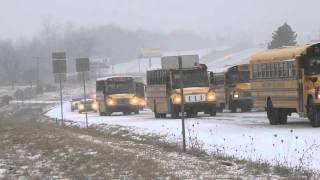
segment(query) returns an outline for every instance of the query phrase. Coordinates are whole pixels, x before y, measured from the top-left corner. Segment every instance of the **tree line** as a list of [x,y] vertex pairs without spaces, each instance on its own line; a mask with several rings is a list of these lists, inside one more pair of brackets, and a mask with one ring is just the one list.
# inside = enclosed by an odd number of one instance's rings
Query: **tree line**
[[164,51],[185,50],[205,48],[209,46],[212,41],[188,32],[179,32],[165,33],[142,30],[129,30],[113,25],[105,25],[94,27],[80,27],[72,24],[62,25],[57,25],[47,21],[43,23],[43,29],[32,38],[21,39],[16,41],[8,40],[0,40],[0,84],[13,84],[16,82],[35,83],[37,62],[36,59],[39,59],[39,65],[40,81],[45,82],[52,81],[51,64],[51,53],[54,51],[66,51],[68,58],[69,71],[74,73],[74,59],[77,57],[86,57],[97,56],[111,59],[114,64],[124,62],[136,58],[137,48],[148,47],[157,47]]
[[[95,27],[79,27],[72,24],[62,25],[56,25],[49,21],[44,21],[42,29],[39,33],[32,38],[26,39],[21,39],[14,42],[11,40],[0,40],[0,84],[13,85],[17,82],[21,82],[30,84],[35,83],[37,71],[36,67],[39,66],[40,81],[44,83],[52,83],[53,76],[51,72],[51,53],[55,51],[66,51],[68,58],[68,66],[69,72],[74,72],[74,59],[77,57],[88,57],[95,56],[107,58],[111,60],[113,64],[120,63],[136,58],[137,49],[144,47],[157,47],[164,51],[172,51],[198,49],[212,47],[217,44],[222,46],[224,42],[223,38],[214,40],[201,37],[192,33],[180,31],[168,33],[157,32],[142,30],[129,30],[113,25],[103,25]],[[297,33],[286,23],[275,30],[272,36],[272,40],[268,46],[269,49],[278,48],[284,46],[289,46],[296,45]],[[39,63],[37,66],[37,59],[39,59]]]

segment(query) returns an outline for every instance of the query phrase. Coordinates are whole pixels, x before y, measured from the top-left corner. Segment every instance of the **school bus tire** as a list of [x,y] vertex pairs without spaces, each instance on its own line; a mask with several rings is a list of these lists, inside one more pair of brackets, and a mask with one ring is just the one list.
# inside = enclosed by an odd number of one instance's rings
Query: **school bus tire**
[[167,113],[166,115],[166,113],[163,113],[161,114],[160,115],[161,118],[166,118]]
[[179,118],[179,110],[178,112],[177,108],[173,108],[171,112],[171,118],[175,119]]
[[237,108],[235,104],[234,102],[233,104],[232,100],[229,104],[230,104],[230,109],[231,113],[236,113]]
[[124,113],[122,114],[127,115],[131,115],[131,111],[127,110],[122,112]]
[[280,124],[287,124],[287,111],[282,109],[279,109],[279,113],[278,111],[279,114]]
[[210,114],[209,112],[210,116],[216,116],[216,109],[211,109]]
[[315,105],[312,105],[311,107],[311,111],[312,115],[311,122],[312,127],[320,127],[320,107]]
[[111,116],[112,112],[109,110],[105,110],[107,111],[103,112],[104,116]]
[[313,103],[312,104],[313,100],[313,97],[310,95],[309,94],[307,101],[306,112],[307,110],[307,116],[310,121],[312,121],[313,115],[312,109]]
[[276,125],[280,124],[280,117],[279,110],[278,108],[274,108],[272,103],[271,99],[268,99],[267,102],[267,109],[266,107],[267,112],[267,116],[269,120],[270,125]]
[[196,117],[198,114],[198,112],[194,111],[187,111],[186,113],[188,118]]
[[177,107],[170,101],[171,110],[170,111],[171,117],[172,119],[176,119],[179,118],[179,108]]
[[166,115],[168,114],[164,113],[154,113],[156,119],[161,118],[166,118]]
[[161,113],[158,113],[154,112],[154,115],[157,120],[158,117],[159,119],[161,115],[159,114]]

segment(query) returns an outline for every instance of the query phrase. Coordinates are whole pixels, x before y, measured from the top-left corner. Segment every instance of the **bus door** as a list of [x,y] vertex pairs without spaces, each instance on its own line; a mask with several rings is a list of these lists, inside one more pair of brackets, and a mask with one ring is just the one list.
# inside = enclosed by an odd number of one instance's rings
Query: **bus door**
[[301,59],[299,59],[297,65],[297,73],[298,79],[297,77],[298,89],[298,101],[299,106],[298,111],[299,115],[303,116],[305,111],[305,100],[306,102],[304,95],[305,95],[304,90],[305,89],[304,84],[305,84],[304,82],[305,76],[304,71],[304,67],[302,65],[303,60]]
[[97,82],[96,87],[97,85],[96,90],[96,100],[99,104],[99,109],[100,111],[104,111],[105,107],[106,109],[105,104],[105,83],[107,82],[103,81],[97,81],[96,84]]

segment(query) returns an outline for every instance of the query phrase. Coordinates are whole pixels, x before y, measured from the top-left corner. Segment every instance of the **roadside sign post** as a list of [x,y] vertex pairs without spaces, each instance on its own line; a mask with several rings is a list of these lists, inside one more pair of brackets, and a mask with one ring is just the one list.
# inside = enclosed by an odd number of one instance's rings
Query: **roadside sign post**
[[87,129],[88,127],[88,122],[87,107],[86,109],[87,105],[86,90],[86,81],[85,76],[86,78],[85,73],[86,72],[82,72],[83,84],[84,93],[85,107],[85,111],[86,125]]
[[78,73],[82,73],[83,84],[84,96],[84,100],[85,112],[86,124],[87,129],[88,127],[88,122],[87,105],[86,88],[86,72],[89,72],[90,70],[90,65],[89,58],[80,58],[76,59],[76,70]]
[[62,125],[64,124],[63,109],[63,100],[62,85],[62,81],[65,81],[66,79],[66,53],[64,52],[53,52],[52,54],[53,72],[55,76],[54,76],[56,84],[57,83],[59,83],[60,91],[60,97],[61,115],[61,121]]
[[59,87],[60,91],[60,99],[61,113],[61,120],[62,124],[64,124],[63,121],[64,117],[63,119],[63,102],[62,87],[62,78],[60,73],[59,76],[59,85],[60,89]]
[[185,130],[185,126],[184,109],[184,103],[185,103],[183,87],[184,86],[183,83],[183,75],[182,66],[183,68],[182,63],[182,57],[180,56],[178,57],[179,65],[180,82],[180,87],[181,103],[181,112],[182,128],[183,144],[183,151],[186,152],[186,147]]

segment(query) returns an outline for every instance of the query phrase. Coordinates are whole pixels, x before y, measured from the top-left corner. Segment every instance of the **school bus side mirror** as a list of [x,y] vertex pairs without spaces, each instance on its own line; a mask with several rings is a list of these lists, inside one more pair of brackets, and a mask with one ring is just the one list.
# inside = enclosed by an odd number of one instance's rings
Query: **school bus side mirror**
[[312,83],[316,83],[318,79],[317,77],[310,77],[309,79]]
[[214,83],[214,77],[213,72],[210,72],[209,75],[211,85],[212,84]]

